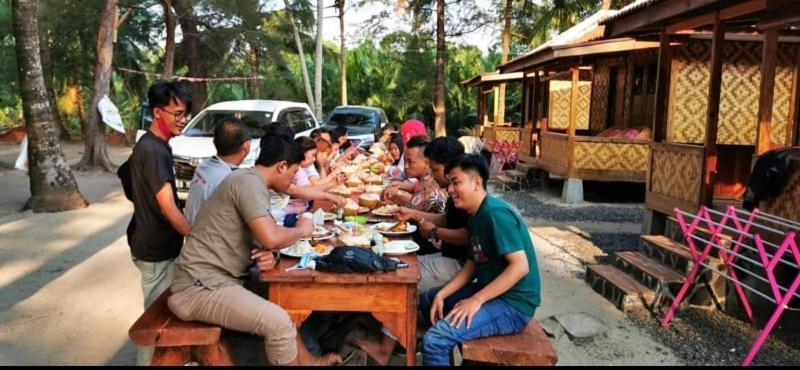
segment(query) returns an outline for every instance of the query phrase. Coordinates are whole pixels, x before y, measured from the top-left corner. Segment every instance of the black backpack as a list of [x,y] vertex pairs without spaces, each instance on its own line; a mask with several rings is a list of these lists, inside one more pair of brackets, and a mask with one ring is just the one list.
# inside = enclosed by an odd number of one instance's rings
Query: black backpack
[[379,256],[370,249],[350,246],[333,248],[330,254],[316,259],[316,270],[339,273],[359,273],[382,272],[393,271],[398,268],[398,262],[394,260],[385,258]]

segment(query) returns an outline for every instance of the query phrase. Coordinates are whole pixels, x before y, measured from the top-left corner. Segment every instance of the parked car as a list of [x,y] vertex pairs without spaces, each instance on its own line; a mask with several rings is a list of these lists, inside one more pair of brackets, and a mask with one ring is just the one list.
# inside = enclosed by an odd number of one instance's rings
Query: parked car
[[[195,169],[200,163],[216,154],[216,150],[213,144],[213,128],[222,119],[232,116],[239,118],[247,125],[252,139],[250,152],[240,167],[252,167],[259,153],[260,145],[260,139],[263,135],[265,126],[277,121],[283,121],[293,128],[296,137],[309,135],[312,130],[318,128],[318,122],[307,104],[287,101],[263,100],[239,100],[216,103],[204,109],[186,125],[181,136],[174,137],[170,141],[174,158],[176,181],[179,198],[183,199],[188,195],[188,191]],[[149,106],[143,104],[140,119],[140,129],[137,133],[137,140],[148,129],[152,119]]]
[[327,122],[324,127],[330,129],[339,126],[345,126],[348,130],[348,136],[352,144],[361,147],[368,147],[374,143],[382,134],[384,128],[388,122],[385,113],[381,108],[365,106],[349,106],[338,106],[333,109]]

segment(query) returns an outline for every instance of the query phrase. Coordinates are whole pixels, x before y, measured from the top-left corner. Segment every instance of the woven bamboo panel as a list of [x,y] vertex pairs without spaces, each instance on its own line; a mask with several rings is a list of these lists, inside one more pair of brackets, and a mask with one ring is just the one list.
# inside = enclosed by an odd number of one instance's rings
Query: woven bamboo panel
[[672,65],[671,78],[671,91],[668,104],[668,124],[671,142],[682,143],[703,143],[706,124],[707,99],[709,80],[709,72],[710,51],[707,43],[700,41],[691,41],[683,46],[676,49]]
[[702,148],[694,152],[673,150],[668,147],[653,147],[650,177],[650,192],[697,204],[699,200],[703,158]]
[[616,170],[641,171],[646,171],[647,167],[649,144],[617,143],[585,142],[576,141],[574,151],[574,168],[581,169]]
[[553,129],[567,129],[569,125],[570,113],[571,91],[571,81],[557,80],[551,80],[549,84],[549,103],[548,126]]
[[757,42],[725,42],[723,46],[723,62],[719,121],[717,143],[721,144],[742,145],[754,145],[756,138],[756,132],[761,74],[759,69],[762,56],[762,44]]
[[578,81],[578,97],[577,108],[576,129],[589,129],[589,121],[591,101],[592,85],[591,81]]
[[521,140],[520,136],[520,132],[518,128],[510,129],[505,129],[497,128],[495,132],[495,140],[498,141],[509,141],[507,142],[519,141]]
[[569,149],[568,138],[566,135],[549,134],[543,134],[541,138],[541,148],[540,148],[542,160],[550,163],[564,170],[568,169],[568,153]]
[[592,92],[590,112],[590,121],[589,125],[592,133],[597,133],[603,130],[606,125],[607,110],[609,102],[610,65],[608,59],[597,61],[593,68]]
[[775,198],[761,202],[759,207],[762,211],[795,221],[800,222],[800,169],[796,168],[790,176],[789,181],[781,194]]
[[789,119],[790,106],[792,102],[791,98],[792,84],[795,78],[793,65],[798,51],[798,44],[780,43],[778,50],[772,117],[772,122],[770,138],[772,142],[781,144],[785,143]]

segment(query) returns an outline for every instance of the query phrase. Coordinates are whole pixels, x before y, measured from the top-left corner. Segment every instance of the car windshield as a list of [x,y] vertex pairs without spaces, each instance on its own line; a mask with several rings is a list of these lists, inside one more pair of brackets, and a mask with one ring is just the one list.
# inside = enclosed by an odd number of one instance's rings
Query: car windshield
[[334,125],[357,126],[361,126],[374,125],[378,122],[374,115],[367,113],[344,112],[340,113],[336,112],[331,115],[329,120],[329,124]]
[[207,111],[201,114],[194,123],[185,130],[183,135],[193,137],[213,137],[213,132],[215,125],[224,119],[231,117],[235,117],[240,119],[247,125],[251,138],[259,138],[263,136],[264,132],[263,128],[271,122],[272,116],[272,112],[266,111],[238,111],[230,110],[228,111]]

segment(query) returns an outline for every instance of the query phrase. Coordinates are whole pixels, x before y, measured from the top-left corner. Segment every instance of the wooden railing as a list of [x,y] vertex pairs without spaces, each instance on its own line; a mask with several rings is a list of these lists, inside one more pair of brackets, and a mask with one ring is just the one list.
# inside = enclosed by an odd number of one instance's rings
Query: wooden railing
[[564,177],[568,175],[570,166],[570,158],[571,154],[569,137],[564,134],[549,132],[542,132],[540,135],[540,166],[552,174]]
[[676,207],[688,212],[696,212],[700,202],[700,194],[702,181],[704,150],[702,146],[679,144],[651,143],[651,157],[649,161],[646,202],[647,207],[671,215]]

